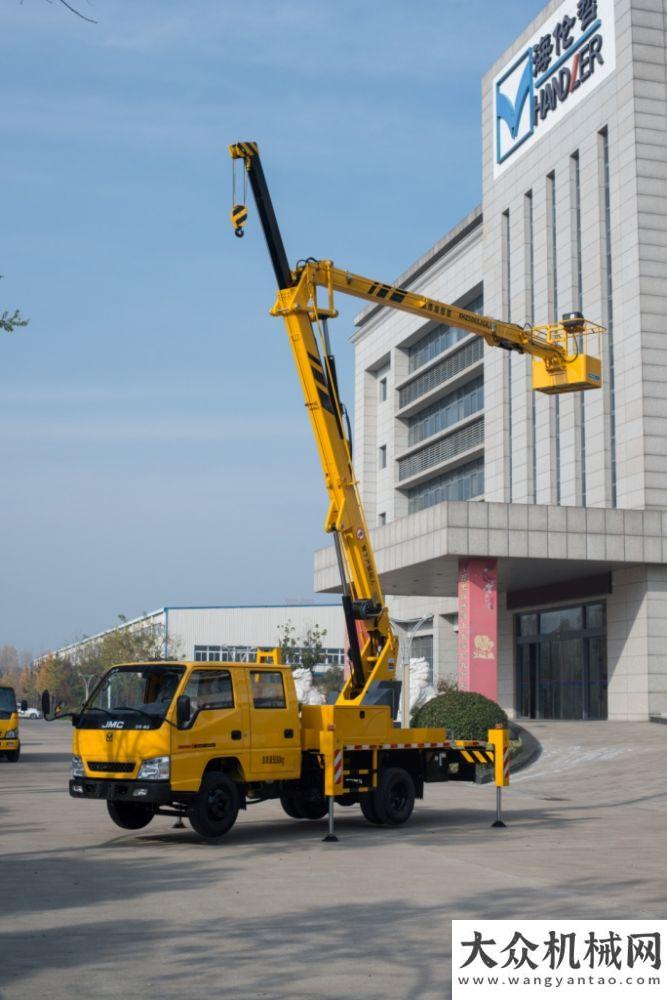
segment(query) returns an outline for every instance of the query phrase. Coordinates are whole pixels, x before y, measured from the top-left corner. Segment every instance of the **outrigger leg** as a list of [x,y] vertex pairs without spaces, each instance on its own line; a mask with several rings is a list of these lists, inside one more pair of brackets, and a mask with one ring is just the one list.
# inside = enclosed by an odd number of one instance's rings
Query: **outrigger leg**
[[323,842],[338,842],[338,838],[335,834],[334,827],[334,796],[329,796],[328,803],[328,834],[323,838]]

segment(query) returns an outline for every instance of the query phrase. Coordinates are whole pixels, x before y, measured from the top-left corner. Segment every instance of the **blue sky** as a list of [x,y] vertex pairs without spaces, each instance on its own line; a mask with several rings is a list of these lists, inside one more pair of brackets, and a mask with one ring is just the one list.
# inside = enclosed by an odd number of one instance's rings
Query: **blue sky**
[[[0,309],[20,307],[31,320],[28,329],[0,338],[0,452],[5,485],[0,496],[0,641],[38,652],[112,625],[118,612],[132,616],[165,604],[267,603],[312,594],[312,551],[324,543],[325,493],[282,326],[267,315],[274,298],[273,274],[252,211],[245,240],[235,240],[229,221],[232,176],[227,144],[238,139],[258,139],[290,259],[330,256],[340,265],[385,281],[397,275],[480,200],[480,77],[541,7],[535,0],[337,3],[203,0],[80,0],[80,9],[100,22],[86,25],[57,2],[3,0],[3,127]],[[351,406],[353,352],[347,340],[358,305],[343,302],[333,333],[345,394]]]

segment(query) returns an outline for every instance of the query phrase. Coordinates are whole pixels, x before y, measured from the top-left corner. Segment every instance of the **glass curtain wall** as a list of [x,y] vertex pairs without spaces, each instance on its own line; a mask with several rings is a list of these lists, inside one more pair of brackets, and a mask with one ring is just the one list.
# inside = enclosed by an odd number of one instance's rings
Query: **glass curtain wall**
[[584,605],[520,614],[516,615],[516,708],[519,715],[528,718],[559,719],[607,719],[607,676],[605,606],[602,601]]

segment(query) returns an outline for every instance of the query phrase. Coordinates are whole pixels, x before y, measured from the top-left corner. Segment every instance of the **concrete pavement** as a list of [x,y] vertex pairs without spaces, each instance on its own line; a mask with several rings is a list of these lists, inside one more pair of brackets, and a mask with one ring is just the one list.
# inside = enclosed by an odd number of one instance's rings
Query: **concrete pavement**
[[66,723],[22,722],[23,758],[16,766],[0,761],[0,996],[5,1000],[153,996],[157,998],[342,998],[437,1000],[448,998],[451,918],[548,918],[665,916],[664,844],[667,814],[667,727],[648,724],[535,723],[530,726],[545,747],[541,758],[518,776],[505,794],[507,830],[492,830],[494,786],[431,785],[408,826],[390,830],[368,826],[357,808],[337,810],[339,844],[321,844],[326,824],[292,821],[272,802],[251,807],[221,845],[205,845],[189,830],[173,830],[171,819],[159,818],[137,834],[119,830],[108,818],[104,804],[72,801],[67,794],[70,730]]

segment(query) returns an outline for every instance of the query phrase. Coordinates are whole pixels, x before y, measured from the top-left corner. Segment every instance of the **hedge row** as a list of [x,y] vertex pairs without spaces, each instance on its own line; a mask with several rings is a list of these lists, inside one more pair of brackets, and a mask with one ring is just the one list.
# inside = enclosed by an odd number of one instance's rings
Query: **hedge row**
[[508,726],[508,717],[497,703],[480,694],[452,689],[436,697],[416,711],[411,722],[415,727],[445,727],[448,732],[448,738],[470,740],[487,740],[488,729],[493,728],[499,724]]

